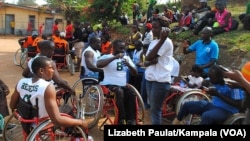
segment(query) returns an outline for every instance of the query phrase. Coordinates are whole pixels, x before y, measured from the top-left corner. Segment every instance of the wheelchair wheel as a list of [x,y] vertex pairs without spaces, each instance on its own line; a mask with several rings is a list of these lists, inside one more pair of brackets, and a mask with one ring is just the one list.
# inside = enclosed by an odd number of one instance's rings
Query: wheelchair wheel
[[20,64],[21,68],[25,69],[26,67],[27,69],[28,61],[28,56],[27,52],[24,52],[22,56],[21,55]]
[[47,119],[39,124],[37,127],[33,129],[27,138],[27,141],[33,141],[37,140],[44,141],[50,140],[57,141],[61,141],[82,140],[87,141],[87,136],[83,129],[78,126],[72,127],[69,128],[65,127],[54,126],[51,120],[49,119]]
[[14,59],[14,64],[18,66],[20,66],[20,63],[21,57],[23,53],[22,54],[22,49],[21,48],[17,49],[17,51],[15,52]]
[[74,75],[75,73],[75,66],[71,55],[69,53],[67,56],[66,54],[66,59],[67,67],[71,75]]
[[246,114],[244,113],[238,113],[234,114],[227,119],[224,123],[224,125],[244,125],[244,122],[246,118]]
[[[184,93],[180,98],[177,103],[176,110],[176,114],[178,114],[181,108],[184,103],[190,101],[194,101],[205,100],[210,101],[210,98],[200,90],[196,89],[198,90],[192,90],[185,92]],[[200,117],[197,115],[188,115],[185,119],[185,123],[193,125],[196,125],[200,123]]]
[[102,113],[103,106],[104,102],[104,97],[102,89],[97,80],[93,78],[82,78],[75,82],[75,83],[73,86],[74,91],[75,89],[76,95],[71,97],[71,100],[75,101],[77,106],[76,118],[84,117],[81,115],[84,115],[86,121],[88,121],[89,125],[88,127],[91,128],[95,126],[98,122]]
[[134,90],[136,94],[136,99],[137,101],[136,106],[136,110],[137,112],[136,115],[137,113],[136,118],[136,124],[138,125],[143,124],[145,115],[145,108],[143,100],[140,94],[134,86],[130,84],[128,84],[129,86],[130,87]]
[[[24,138],[24,134],[22,128],[21,122],[17,119],[19,118],[14,115],[16,114],[11,114],[5,123],[3,131],[3,140],[6,141],[22,141],[26,138]],[[14,128],[10,129],[7,128],[10,126],[14,126],[12,125],[17,125]]]

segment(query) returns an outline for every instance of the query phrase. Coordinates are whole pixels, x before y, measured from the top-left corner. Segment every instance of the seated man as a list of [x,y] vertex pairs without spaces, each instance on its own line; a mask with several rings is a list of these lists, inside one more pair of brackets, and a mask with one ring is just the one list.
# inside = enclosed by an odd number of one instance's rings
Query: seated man
[[175,26],[172,30],[171,28],[171,32],[175,32],[173,33],[178,34],[185,31],[189,30],[192,24],[192,18],[193,18],[189,8],[186,7],[184,10],[185,11],[181,14],[178,26]]
[[[39,42],[38,46],[40,50],[40,53],[36,55],[36,57],[41,56],[45,56],[49,58],[53,58],[52,57],[55,47],[55,45],[52,41],[46,40]],[[52,79],[53,81],[58,87],[63,88],[68,91],[72,94],[74,94],[75,93],[73,89],[69,85],[66,81],[61,78],[56,66],[55,62],[53,62],[52,66],[54,70],[53,76]],[[30,59],[28,63],[28,67],[24,69],[22,75],[25,77],[32,77],[33,73],[31,67],[32,65],[33,59],[34,58]]]
[[213,30],[212,34],[215,35],[230,31],[232,26],[232,20],[233,22],[232,17],[231,12],[230,12],[221,4],[216,4],[215,7],[216,5],[217,12],[215,13],[215,17],[212,21],[213,25],[212,26]]
[[133,92],[129,86],[128,88],[126,84],[127,78],[126,80],[127,69],[129,69],[130,73],[134,75],[137,75],[137,71],[135,66],[129,56],[124,56],[125,48],[125,43],[121,40],[115,40],[112,44],[113,48],[113,52],[112,54],[108,54],[101,56],[99,60],[97,62],[97,67],[102,68],[103,68],[104,74],[104,80],[99,83],[102,85],[104,85],[108,87],[111,91],[115,92],[115,98],[119,113],[118,114],[118,124],[125,124],[125,120],[127,125],[130,124],[135,125],[136,123],[135,118],[136,120],[136,96]]
[[10,103],[10,107],[12,111],[16,109],[20,98],[26,102],[30,101],[33,106],[36,106],[36,98],[40,99],[38,100],[38,106],[39,108],[38,113],[38,117],[41,118],[49,117],[55,125],[63,126],[68,127],[75,126],[79,126],[85,129],[89,126],[88,125],[83,119],[75,119],[63,116],[60,115],[59,109],[56,100],[56,91],[54,85],[47,80],[51,80],[53,76],[54,71],[52,65],[53,67],[53,62],[51,59],[44,56],[39,56],[41,57],[36,57],[33,62],[31,67],[34,74],[32,78],[21,78],[17,84],[13,93],[11,97]]
[[219,66],[215,65],[210,68],[209,73],[208,75],[213,86],[208,88],[208,92],[212,97],[212,98],[211,102],[202,100],[200,101],[191,101],[184,103],[184,104],[181,108],[177,116],[174,120],[173,123],[175,125],[179,124],[183,124],[182,121],[188,114],[197,114],[201,115],[201,123],[199,123],[203,125],[206,124],[216,124],[224,122],[228,117],[236,113],[238,113],[240,108],[241,108],[242,102],[244,98],[244,90],[237,88],[232,88],[227,84],[225,82],[223,75],[223,71]]
[[88,77],[92,77],[98,79],[99,81],[102,80],[101,75],[101,74],[103,71],[102,69],[97,67],[96,64],[96,63],[98,59],[101,55],[100,51],[101,47],[101,40],[98,36],[94,36],[90,38],[90,43],[88,47],[83,51],[82,56],[81,65],[81,69],[80,78]]

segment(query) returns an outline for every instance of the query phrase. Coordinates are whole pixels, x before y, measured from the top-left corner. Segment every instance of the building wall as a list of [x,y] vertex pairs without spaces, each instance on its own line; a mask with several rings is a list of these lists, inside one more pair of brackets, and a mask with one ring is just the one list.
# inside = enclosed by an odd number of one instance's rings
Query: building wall
[[6,24],[10,24],[10,21],[6,21],[6,15],[14,15],[15,27],[15,34],[19,34],[21,30],[22,34],[25,34],[27,30],[29,20],[29,16],[34,16],[35,18],[34,25],[34,29],[32,30],[38,30],[40,24],[45,23],[45,19],[48,18],[53,19],[53,21],[56,19],[63,19],[61,20],[64,21],[59,23],[59,28],[62,32],[64,29],[64,28],[66,25],[65,21],[62,15],[60,14],[45,13],[39,12],[39,10],[34,9],[24,8],[9,6],[0,6],[0,34],[8,34],[8,32],[5,32],[9,30],[10,26]]

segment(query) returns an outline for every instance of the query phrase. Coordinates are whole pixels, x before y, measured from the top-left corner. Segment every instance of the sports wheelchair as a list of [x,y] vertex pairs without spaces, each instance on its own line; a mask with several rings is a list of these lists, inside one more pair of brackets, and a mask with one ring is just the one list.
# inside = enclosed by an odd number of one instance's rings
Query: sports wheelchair
[[[30,135],[33,128],[37,127],[40,122],[42,126],[43,125],[45,124],[44,122],[51,125],[50,127],[50,132],[48,129],[46,132],[47,134],[50,133],[49,137],[52,138],[52,137],[56,137],[58,139],[50,139],[48,140],[59,140],[58,135],[59,133],[58,133],[54,131],[59,131],[59,130],[51,130],[51,129],[55,128],[53,127],[51,122],[48,117],[46,118],[39,119],[37,114],[35,115],[31,118],[23,116],[16,110],[17,111],[13,111],[12,115],[10,115],[5,123],[5,125],[3,131],[3,137],[4,141],[21,141],[19,140],[26,141],[26,140],[30,141],[30,136],[28,140],[28,135]],[[72,112],[71,114],[77,115],[77,112],[82,111],[82,109],[76,109],[77,107],[77,101],[73,101],[77,98],[72,99],[71,98],[69,103],[69,99],[71,96],[67,91],[61,88],[56,88],[57,95],[56,93],[57,102],[58,106],[62,106],[59,109],[65,105],[70,105],[65,107],[70,107]],[[77,127],[76,127],[69,130],[73,132],[75,132],[76,129],[76,131],[81,133],[83,131]],[[9,124],[15,124],[16,126],[15,128],[11,129],[8,130],[7,128]],[[37,113],[39,112],[34,110],[38,110],[37,106],[33,107],[28,107],[31,109],[28,109],[36,112]],[[63,137],[61,133],[66,132],[66,130],[64,130],[60,129],[60,132],[60,137]],[[69,135],[67,130],[67,135],[64,133],[64,139],[70,138],[65,136]],[[70,116],[70,115],[62,113],[60,114],[63,116]],[[85,133],[84,135],[80,134],[81,135],[85,138]],[[71,137],[77,136],[75,134]],[[45,140],[45,138],[44,138],[40,140]],[[84,131],[84,133],[86,132],[88,131]],[[48,138],[48,134],[46,138]],[[41,123],[42,121],[44,124]],[[81,117],[76,117],[79,118]]]
[[[99,83],[97,79],[93,78],[82,78],[75,82],[74,86],[73,84],[73,89],[75,89],[76,93],[76,98],[78,98],[78,101],[82,101],[82,106],[84,106],[85,110],[84,116],[86,120],[89,120],[89,128],[91,128],[95,126],[99,121],[101,117],[105,118],[100,127],[101,128],[106,124],[117,124],[118,122],[118,114],[117,116],[118,111],[114,98],[114,93],[107,89],[107,87],[99,85]],[[133,85],[127,84],[128,86],[132,88],[136,95],[136,124],[142,124],[144,121],[144,116],[145,109],[143,101],[140,94],[139,93]]]
[[52,58],[55,62],[58,70],[60,70],[64,67],[68,69],[71,75],[74,75],[75,73],[75,65],[72,58],[72,53],[68,54],[66,54],[66,52],[64,48],[55,47],[54,53],[52,57]]
[[[209,96],[205,91],[201,90],[191,90],[182,95],[179,100],[177,104],[176,111],[177,114],[179,112],[181,107],[185,102],[189,101],[200,100],[204,100],[211,101],[211,99]],[[222,123],[217,123],[220,125],[243,125],[246,117],[246,113],[245,112],[247,108],[246,107],[246,101],[247,103],[246,99],[239,110],[241,111],[238,113],[236,113],[229,117]],[[184,119],[184,123],[188,125],[198,125],[200,122],[200,116],[198,115],[194,115],[190,114]]]
[[21,56],[20,61],[20,65],[22,69],[27,68],[28,61],[31,60],[29,59],[35,57],[38,52],[37,53],[37,48],[33,46],[29,46],[26,50],[25,48]]

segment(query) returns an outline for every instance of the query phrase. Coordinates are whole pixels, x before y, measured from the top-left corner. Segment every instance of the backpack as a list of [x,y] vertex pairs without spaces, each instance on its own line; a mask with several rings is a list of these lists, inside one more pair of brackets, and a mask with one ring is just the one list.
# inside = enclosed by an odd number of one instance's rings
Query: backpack
[[243,28],[246,30],[250,30],[250,14],[249,14],[245,16],[243,20]]
[[233,31],[233,30],[237,30],[239,25],[239,22],[237,20],[233,19],[232,20],[232,26],[230,30]]

